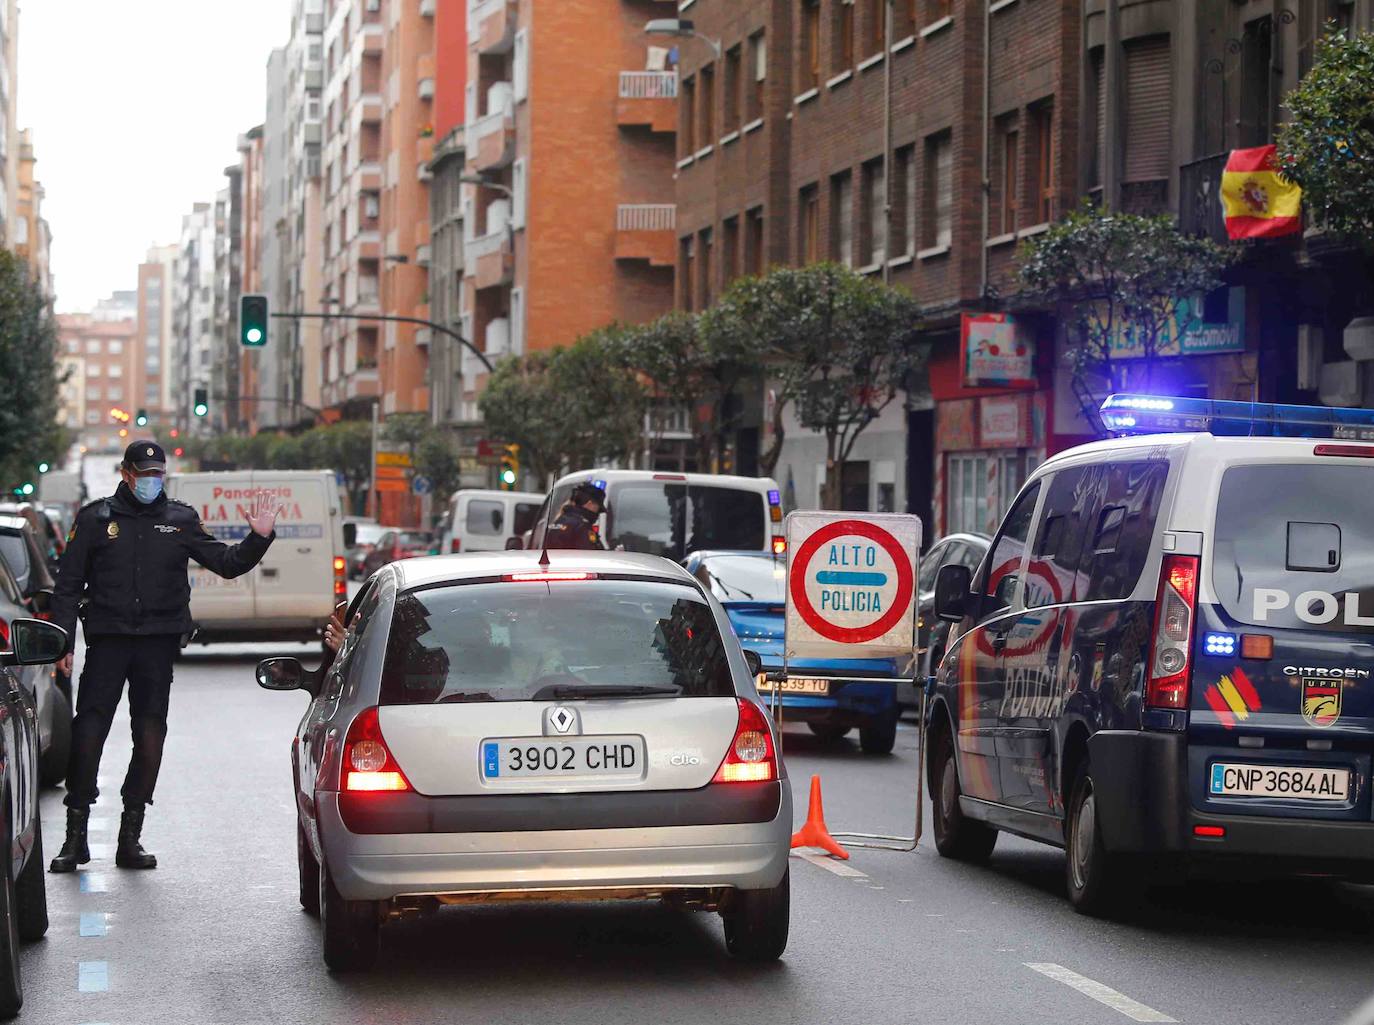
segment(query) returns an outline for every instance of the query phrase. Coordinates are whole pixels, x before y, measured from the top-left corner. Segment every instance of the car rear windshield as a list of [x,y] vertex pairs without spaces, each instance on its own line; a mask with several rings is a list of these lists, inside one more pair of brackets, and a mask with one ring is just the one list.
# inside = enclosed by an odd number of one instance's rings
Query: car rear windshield
[[0,557],[3,557],[11,571],[22,584],[27,578],[29,571],[29,554],[27,544],[23,536],[16,534],[0,534]]
[[616,486],[608,497],[609,514],[608,537],[611,547],[623,546],[625,550],[663,556],[678,561],[693,551],[713,549],[762,551],[765,547],[765,523],[767,512],[764,495],[754,490],[655,481]]
[[1266,464],[1231,467],[1225,471],[1219,494],[1211,584],[1227,613],[1235,620],[1254,626],[1374,633],[1374,521],[1369,512],[1370,469],[1350,465]]
[[733,697],[734,687],[724,645],[711,611],[702,597],[687,586],[643,581],[591,580],[549,583],[519,582],[454,585],[402,593],[396,598],[381,683],[382,704],[592,699],[624,697]]
[[711,556],[704,560],[697,574],[721,602],[747,602],[782,603],[785,599],[785,561],[769,556]]

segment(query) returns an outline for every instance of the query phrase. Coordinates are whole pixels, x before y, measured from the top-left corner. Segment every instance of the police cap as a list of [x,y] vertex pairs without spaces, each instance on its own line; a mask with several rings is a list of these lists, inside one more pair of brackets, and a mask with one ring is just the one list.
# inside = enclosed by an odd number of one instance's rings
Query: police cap
[[571,498],[574,504],[583,505],[591,501],[596,502],[599,507],[604,509],[606,504],[606,493],[604,489],[591,482],[584,482],[574,488]]
[[137,472],[156,470],[166,471],[167,463],[165,451],[156,441],[148,440],[138,440],[129,445],[125,452],[123,461],[125,466]]

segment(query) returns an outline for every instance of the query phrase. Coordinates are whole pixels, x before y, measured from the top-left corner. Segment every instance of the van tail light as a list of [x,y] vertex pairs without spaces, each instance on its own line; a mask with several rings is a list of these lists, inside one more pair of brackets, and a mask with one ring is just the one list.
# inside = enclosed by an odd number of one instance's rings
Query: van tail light
[[412,787],[387,747],[380,726],[377,706],[364,708],[355,718],[349,728],[342,753],[340,790],[351,792],[411,792]]
[[737,727],[729,748],[713,779],[713,783],[759,782],[779,779],[777,758],[768,721],[762,709],[754,703],[741,698],[737,700],[739,712]]
[[1195,619],[1196,597],[1199,560],[1196,556],[1180,555],[1166,555],[1163,562],[1156,606],[1154,636],[1146,701],[1148,706],[1157,708],[1180,709],[1187,707],[1191,672],[1190,655]]
[[785,537],[780,535],[774,535],[772,538],[772,551],[774,555],[782,555],[786,553],[787,549],[787,542]]
[[451,553],[460,553],[461,549],[461,539],[457,538],[453,538],[451,541],[451,547],[450,549]]
[[347,560],[343,557],[335,557],[333,561],[334,581],[334,593],[336,597],[346,597],[347,591]]
[[10,647],[10,638],[11,634],[9,621],[0,618],[0,647],[7,651]]

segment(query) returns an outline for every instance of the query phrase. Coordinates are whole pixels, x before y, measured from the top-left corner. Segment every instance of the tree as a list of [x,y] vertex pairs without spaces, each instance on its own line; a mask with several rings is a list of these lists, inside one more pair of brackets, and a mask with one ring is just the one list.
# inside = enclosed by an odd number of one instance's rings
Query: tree
[[462,471],[458,449],[451,437],[442,430],[436,428],[428,431],[416,446],[415,465],[416,471],[432,481],[434,498],[443,502],[461,485]]
[[1374,34],[1360,33],[1348,39],[1335,32],[1317,40],[1314,66],[1284,101],[1292,116],[1279,130],[1277,164],[1284,174],[1302,187],[1304,202],[1314,221],[1334,234],[1369,246],[1374,234],[1374,88]]
[[1097,408],[1102,393],[1128,389],[1128,380],[1147,390],[1159,361],[1177,353],[1183,304],[1217,287],[1234,252],[1207,239],[1183,235],[1169,216],[1150,217],[1086,208],[1075,211],[1025,245],[1020,254],[1020,278],[1033,295],[1053,304],[1069,331],[1067,360],[1072,373],[1072,385],[1085,419],[1102,434]]
[[7,489],[25,483],[36,483],[38,466],[42,461],[56,466],[71,438],[58,421],[59,386],[57,334],[48,299],[30,278],[26,264],[8,251],[0,250],[0,383],[0,484]]

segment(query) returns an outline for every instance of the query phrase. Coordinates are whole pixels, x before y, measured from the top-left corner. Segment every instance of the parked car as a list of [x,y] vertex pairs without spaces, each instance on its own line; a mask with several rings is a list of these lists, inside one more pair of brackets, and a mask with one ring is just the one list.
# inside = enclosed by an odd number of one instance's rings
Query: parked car
[[0,801],[0,817],[6,842],[0,845],[0,973],[0,1019],[16,1017],[24,1003],[19,945],[43,938],[49,926],[39,796],[37,788],[38,750],[34,705],[19,672],[24,669],[40,669],[56,662],[67,648],[67,633],[52,623],[23,617],[8,624],[8,640],[0,656],[0,672],[6,685],[0,695],[0,712],[9,725],[0,732],[0,786],[4,787],[5,799]]
[[544,494],[471,489],[458,491],[450,499],[441,522],[439,550],[441,554],[505,550],[511,538],[520,537],[531,528],[545,498]]
[[[934,612],[934,592],[937,575],[941,565],[954,564],[964,565],[975,571],[986,553],[991,540],[989,536],[981,533],[955,533],[940,539],[921,557],[917,589],[918,607],[918,642],[919,676],[922,683],[930,677],[940,662],[947,644],[951,624],[939,619]],[[920,710],[920,689],[914,684],[898,686],[898,699],[901,706]]]
[[[46,616],[54,584],[28,519],[18,516],[0,515],[0,643],[8,642],[11,625],[20,619]],[[70,677],[56,668],[36,666],[15,670],[31,699],[37,715],[40,783],[45,786],[55,786],[65,778],[71,742],[74,703]]]
[[364,566],[366,558],[381,538],[390,528],[371,522],[357,522],[354,543],[346,552],[349,579],[354,580],[362,579],[365,575]]
[[396,528],[387,528],[363,561],[363,576],[368,576],[383,566],[400,560],[430,555],[436,543],[435,533],[427,530]]
[[[780,685],[781,720],[804,722],[815,736],[837,741],[857,727],[863,752],[872,754],[890,754],[895,744],[899,712],[894,678],[911,679],[912,663],[886,659],[845,660],[795,659],[788,664],[789,678],[779,685],[767,679],[767,674],[782,671],[786,580],[785,559],[760,552],[708,551],[692,553],[683,566],[720,601],[742,646],[758,655],[763,669],[755,683],[760,693],[770,695]],[[830,679],[830,677],[881,677],[884,682]]]
[[527,547],[540,548],[548,526],[555,520],[578,484],[593,482],[604,489],[608,498],[601,522],[601,536],[608,548],[661,556],[678,562],[697,550],[742,550],[783,554],[786,549],[780,491],[772,479],[710,474],[687,474],[629,470],[591,470],[569,474],[558,481],[537,512]]
[[301,905],[320,916],[324,961],[333,972],[365,968],[377,957],[382,922],[448,905],[510,901],[644,899],[721,913],[729,953],[744,960],[775,960],[786,947],[790,911],[788,861],[793,808],[775,731],[756,694],[750,666],[721,608],[690,574],[661,559],[617,552],[487,553],[402,561],[380,569],[353,600],[346,639],[322,680],[291,658],[268,659],[258,666],[259,685],[271,690],[306,689],[311,701],[292,744]]
[[29,522],[44,562],[50,571],[55,572],[58,562],[66,544],[66,534],[34,503],[25,502],[21,503],[0,503],[0,515],[21,516]]

